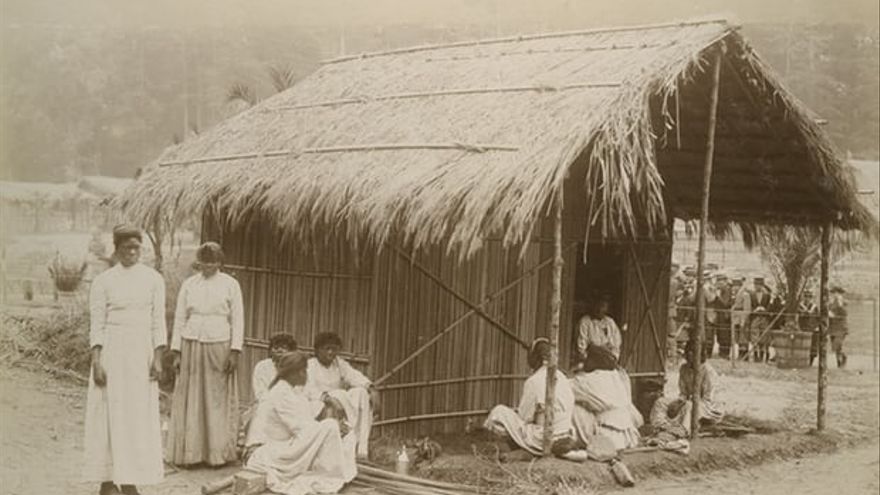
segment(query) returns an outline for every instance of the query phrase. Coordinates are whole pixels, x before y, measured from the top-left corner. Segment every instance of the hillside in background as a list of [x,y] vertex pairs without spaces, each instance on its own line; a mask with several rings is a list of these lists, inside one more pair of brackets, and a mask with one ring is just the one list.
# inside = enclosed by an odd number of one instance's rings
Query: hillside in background
[[[234,83],[248,84],[262,98],[274,92],[266,71],[270,66],[291,68],[297,79],[314,71],[322,59],[340,54],[537,30],[491,22],[491,16],[453,22],[376,25],[292,25],[184,28],[171,26],[106,28],[102,27],[6,24],[0,34],[1,86],[0,97],[0,173],[3,179],[63,181],[82,175],[132,176],[137,168],[155,158],[165,146],[205,129],[242,108],[240,103],[227,103],[227,93]],[[830,121],[826,128],[840,150],[859,158],[875,160],[880,156],[877,137],[880,133],[880,33],[878,27],[842,22],[838,24],[745,24],[744,33],[763,57],[780,73],[786,84],[821,117]],[[546,30],[572,29],[572,22],[542,22]]]

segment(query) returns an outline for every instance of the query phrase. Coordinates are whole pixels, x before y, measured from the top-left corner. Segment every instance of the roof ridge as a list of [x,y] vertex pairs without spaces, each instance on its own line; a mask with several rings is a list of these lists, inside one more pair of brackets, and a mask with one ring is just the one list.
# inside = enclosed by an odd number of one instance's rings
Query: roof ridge
[[720,24],[731,25],[726,17],[714,17],[684,21],[599,28],[566,31],[550,32],[482,39],[444,43],[420,45],[383,51],[367,52],[355,55],[342,56],[322,61],[324,65],[337,63],[360,59],[442,49],[503,43],[532,40],[557,38],[614,32],[639,31],[701,25],[706,24]]

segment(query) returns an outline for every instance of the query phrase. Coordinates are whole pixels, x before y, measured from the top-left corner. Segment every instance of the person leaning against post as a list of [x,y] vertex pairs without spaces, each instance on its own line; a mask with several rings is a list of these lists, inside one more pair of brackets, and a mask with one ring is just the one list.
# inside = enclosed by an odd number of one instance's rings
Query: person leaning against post
[[139,263],[142,234],[136,227],[120,225],[113,229],[116,265],[96,276],[91,286],[89,300],[91,325],[89,334],[92,361],[86,408],[83,481],[101,482],[99,494],[139,494],[136,485],[158,484],[164,477],[160,420],[158,378],[162,372],[162,357],[166,343],[165,304],[165,285],[162,276],[154,270]]
[[236,459],[239,422],[238,379],[237,372],[239,356],[243,343],[243,301],[239,284],[233,277],[220,271],[223,261],[223,253],[220,245],[214,242],[206,242],[197,249],[197,265],[200,271],[183,282],[178,295],[171,346],[174,353],[173,368],[178,375],[172,401],[171,422],[166,449],[166,461],[176,465],[194,465],[203,463],[212,466],[221,466]]

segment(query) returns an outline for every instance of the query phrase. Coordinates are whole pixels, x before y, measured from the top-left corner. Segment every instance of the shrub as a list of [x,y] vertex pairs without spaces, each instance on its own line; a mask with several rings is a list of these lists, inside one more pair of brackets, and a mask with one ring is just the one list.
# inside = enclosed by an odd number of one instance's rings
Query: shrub
[[61,369],[73,371],[84,376],[89,375],[90,365],[90,353],[88,332],[89,318],[87,311],[82,306],[72,309],[33,313],[17,314],[6,312],[2,313],[2,333],[0,333],[0,345],[5,355],[11,351],[25,357],[33,358],[44,364]]
[[57,290],[61,292],[75,292],[79,287],[87,269],[87,262],[75,262],[57,252],[55,257],[49,265],[48,270],[52,277]]

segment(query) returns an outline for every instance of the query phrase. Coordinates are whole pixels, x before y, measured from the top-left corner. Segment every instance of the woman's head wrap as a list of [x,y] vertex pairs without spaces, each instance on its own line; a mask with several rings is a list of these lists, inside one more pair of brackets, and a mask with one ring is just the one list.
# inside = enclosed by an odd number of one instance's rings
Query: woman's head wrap
[[307,365],[308,357],[303,353],[299,351],[294,351],[283,354],[276,363],[276,376],[271,385],[273,385],[281,380],[295,375],[305,369]]
[[211,241],[203,243],[197,250],[196,257],[198,262],[203,263],[210,264],[214,263],[221,264],[223,263],[224,255],[222,248],[218,243]]
[[550,358],[551,348],[549,339],[542,337],[538,337],[532,343],[528,355],[528,363],[532,369],[538,369]]
[[120,244],[129,239],[134,238],[143,243],[143,239],[141,230],[134,226],[129,224],[118,224],[113,229],[113,240],[114,246],[118,248]]
[[617,360],[614,355],[607,349],[601,346],[590,344],[586,350],[586,354],[582,360],[582,369],[587,372],[598,370],[614,370],[617,366]]

